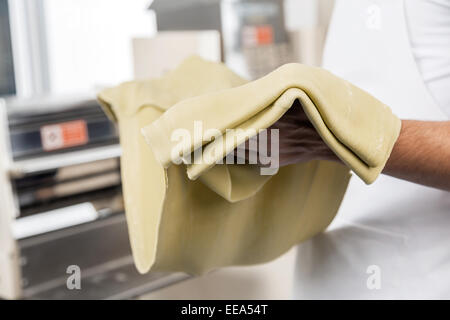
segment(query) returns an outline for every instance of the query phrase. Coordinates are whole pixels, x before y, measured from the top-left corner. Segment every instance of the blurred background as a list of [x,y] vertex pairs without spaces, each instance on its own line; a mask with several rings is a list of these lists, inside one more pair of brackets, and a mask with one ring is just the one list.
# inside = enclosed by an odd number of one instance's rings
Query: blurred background
[[[95,93],[101,89],[124,81],[156,77],[173,68],[189,55],[196,54],[213,61],[222,61],[239,74],[249,79],[256,79],[288,61],[320,66],[323,46],[334,0],[17,0],[0,0],[0,298],[53,299],[290,299],[295,255],[293,250],[269,264],[250,267],[234,267],[193,278],[183,274],[155,274],[139,275],[134,268],[129,245],[122,198],[119,160],[121,152],[116,129],[95,101]],[[76,273],[78,267],[81,275],[81,289],[67,287],[68,278]]]

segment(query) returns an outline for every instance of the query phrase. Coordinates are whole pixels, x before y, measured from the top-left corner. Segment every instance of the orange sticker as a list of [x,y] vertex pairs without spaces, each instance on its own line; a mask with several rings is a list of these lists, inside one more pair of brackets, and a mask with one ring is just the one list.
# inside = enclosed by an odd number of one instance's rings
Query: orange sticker
[[86,122],[83,120],[77,120],[68,122],[43,126],[40,130],[43,149],[46,151],[50,151],[58,149],[66,148],[86,144],[88,141],[88,135]]
[[264,25],[266,26],[260,26],[256,28],[257,38],[257,43],[261,45],[265,44],[269,44],[273,43],[273,31],[272,26],[268,25]]
[[244,26],[242,30],[242,42],[244,47],[254,47],[260,45],[267,45],[273,43],[274,39],[273,29],[271,25],[262,25],[258,26]]

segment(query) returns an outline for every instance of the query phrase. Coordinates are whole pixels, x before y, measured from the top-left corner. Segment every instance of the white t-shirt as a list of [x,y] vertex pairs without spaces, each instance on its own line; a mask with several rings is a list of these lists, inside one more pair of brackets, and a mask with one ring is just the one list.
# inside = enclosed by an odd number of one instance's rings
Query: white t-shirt
[[450,0],[405,0],[405,15],[410,37],[411,47],[414,56],[425,83],[436,102],[450,118]]
[[[367,186],[358,178],[351,179],[350,184],[337,216],[327,231],[299,245],[295,277],[294,297],[302,299],[389,299],[450,298],[450,252],[447,245],[450,241],[450,198],[446,192],[397,179],[382,174],[373,185]],[[336,2],[325,51],[324,67],[366,90],[391,107],[394,113],[405,119],[432,120],[447,120],[450,113],[448,101],[449,81],[448,38],[438,26],[448,25],[448,5],[440,6],[431,1],[399,0],[341,0]],[[440,30],[431,32],[433,41],[427,40],[430,30]],[[436,89],[435,83],[439,83],[444,78],[444,83]],[[410,37],[405,21],[411,26]],[[405,3],[409,14],[405,19]]]

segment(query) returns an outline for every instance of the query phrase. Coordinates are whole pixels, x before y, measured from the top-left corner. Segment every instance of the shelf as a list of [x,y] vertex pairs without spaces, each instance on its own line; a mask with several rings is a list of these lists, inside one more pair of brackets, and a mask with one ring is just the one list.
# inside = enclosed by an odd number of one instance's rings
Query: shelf
[[20,177],[28,174],[46,171],[63,167],[81,164],[100,160],[104,160],[112,158],[117,158],[121,156],[121,149],[120,145],[109,145],[111,146],[106,146],[59,154],[47,155],[40,157],[17,161],[13,162],[10,167],[9,170],[10,175],[14,177]]

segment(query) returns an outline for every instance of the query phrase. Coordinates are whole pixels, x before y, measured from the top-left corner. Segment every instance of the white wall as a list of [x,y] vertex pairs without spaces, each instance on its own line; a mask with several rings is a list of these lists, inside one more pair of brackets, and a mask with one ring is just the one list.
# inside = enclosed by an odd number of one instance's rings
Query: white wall
[[284,12],[285,14],[285,19],[286,27],[289,31],[296,30],[303,28],[311,28],[317,25],[318,21],[318,0],[285,0],[284,4],[285,8]]
[[146,8],[150,2],[146,0],[45,0],[46,20],[49,54],[49,61],[51,93],[60,94],[83,92],[89,91],[103,86],[113,85],[123,81],[132,79],[133,72],[131,38],[139,36],[150,36],[155,33],[156,27],[154,16]]

